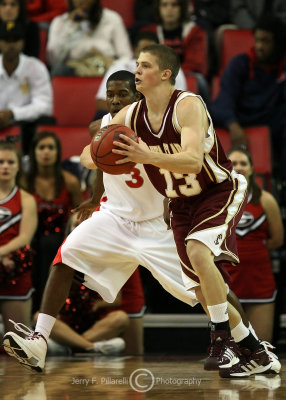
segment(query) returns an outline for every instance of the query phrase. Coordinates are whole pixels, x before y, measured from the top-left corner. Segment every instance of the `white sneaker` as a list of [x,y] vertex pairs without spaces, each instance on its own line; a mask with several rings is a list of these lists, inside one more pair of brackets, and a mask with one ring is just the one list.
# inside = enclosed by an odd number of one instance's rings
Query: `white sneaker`
[[105,355],[110,355],[117,354],[121,352],[125,349],[125,342],[122,338],[118,337],[107,340],[94,342],[94,346],[93,351],[97,353],[97,352]]
[[16,323],[12,320],[8,320],[13,323],[16,330],[22,332],[28,336],[24,338],[20,336],[14,332],[7,332],[4,336],[3,340],[3,344],[4,348],[8,355],[16,358],[19,363],[28,368],[34,370],[38,372],[42,372],[45,364],[45,360],[47,351],[47,342],[45,338],[39,333],[33,331],[22,323]]
[[266,372],[271,373],[279,374],[281,369],[281,364],[279,361],[277,355],[271,351],[275,349],[275,347],[273,345],[266,341],[261,341],[260,343],[264,348],[269,356],[269,357],[271,361],[271,366],[269,370]]

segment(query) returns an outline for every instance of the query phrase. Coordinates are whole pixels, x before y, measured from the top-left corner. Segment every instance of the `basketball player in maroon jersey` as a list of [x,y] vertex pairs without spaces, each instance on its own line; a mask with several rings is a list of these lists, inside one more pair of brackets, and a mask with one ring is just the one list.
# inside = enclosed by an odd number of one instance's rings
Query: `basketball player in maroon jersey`
[[[241,217],[245,202],[247,185],[244,177],[235,173],[230,162],[227,158],[215,133],[210,115],[202,99],[192,93],[178,91],[173,87],[179,67],[178,58],[173,50],[163,45],[149,45],[142,50],[137,61],[136,80],[136,88],[144,95],[144,99],[120,111],[111,122],[130,126],[142,140],[138,144],[121,135],[126,144],[115,141],[114,145],[119,146],[112,152],[126,156],[119,163],[131,161],[144,164],[150,180],[159,192],[170,199],[169,205],[171,218],[171,223],[184,275],[184,282],[187,290],[194,290],[197,296],[211,320],[212,342],[224,343],[219,356],[219,372],[222,377],[245,376],[266,371],[270,368],[271,362],[266,350],[248,329],[244,326],[238,313],[227,301],[227,291],[223,277],[224,271],[220,266],[219,261],[223,260],[238,264],[235,236],[235,227]],[[233,337],[239,345],[239,350],[230,335],[229,314]]]

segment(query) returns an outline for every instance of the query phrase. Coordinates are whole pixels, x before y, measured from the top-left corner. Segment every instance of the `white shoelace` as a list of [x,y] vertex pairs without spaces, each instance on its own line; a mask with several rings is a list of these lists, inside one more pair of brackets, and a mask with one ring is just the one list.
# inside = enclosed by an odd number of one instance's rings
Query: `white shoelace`
[[32,336],[34,333],[34,331],[22,323],[17,323],[10,319],[9,318],[9,322],[13,323],[14,326],[16,330],[25,334],[25,335]]
[[267,353],[270,353],[271,356],[276,358],[278,361],[278,356],[274,353],[271,351],[275,349],[275,347],[273,345],[266,341],[261,341],[261,343],[260,343],[264,348]]

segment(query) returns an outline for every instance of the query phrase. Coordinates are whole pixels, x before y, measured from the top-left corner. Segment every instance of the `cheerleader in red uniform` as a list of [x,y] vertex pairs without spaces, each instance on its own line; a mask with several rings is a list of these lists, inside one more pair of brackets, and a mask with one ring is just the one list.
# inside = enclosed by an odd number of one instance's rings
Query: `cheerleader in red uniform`
[[49,131],[44,131],[36,135],[33,140],[30,153],[30,164],[26,176],[26,180],[25,187],[34,197],[37,203],[39,220],[38,228],[33,242],[33,246],[36,251],[35,262],[33,272],[33,283],[36,290],[33,301],[33,310],[38,311],[42,295],[46,282],[50,265],[64,237],[66,224],[70,214],[70,210],[82,202],[82,196],[80,188],[80,183],[77,177],[67,171],[63,170],[61,164],[61,144],[56,134]]
[[13,143],[5,142],[0,142],[0,308],[5,329],[14,329],[14,325],[9,322],[9,319],[17,320],[30,327],[31,317],[32,294],[33,290],[31,276],[33,257],[32,251],[29,246],[37,227],[37,212],[36,203],[33,197],[25,191],[18,187],[21,162],[21,156],[19,150]]
[[232,161],[235,171],[245,176],[248,182],[248,201],[242,217],[236,229],[238,251],[240,263],[237,267],[231,266],[226,267],[231,276],[232,280],[230,287],[238,297],[243,305],[249,319],[259,338],[270,342],[272,338],[273,324],[276,293],[276,288],[270,256],[270,252],[280,247],[283,243],[283,225],[279,207],[275,199],[269,192],[260,189],[255,180],[252,158],[248,151],[241,147],[235,147],[229,151],[229,159]]

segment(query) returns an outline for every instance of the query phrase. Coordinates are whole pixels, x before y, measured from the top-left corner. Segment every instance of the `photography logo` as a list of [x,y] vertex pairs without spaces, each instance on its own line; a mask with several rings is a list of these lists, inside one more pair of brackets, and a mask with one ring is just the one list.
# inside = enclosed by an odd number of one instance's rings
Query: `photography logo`
[[152,389],[154,385],[155,381],[155,380],[154,376],[150,370],[141,368],[143,369],[137,369],[132,372],[129,379],[129,383],[132,389],[135,391],[142,393],[146,392]]

